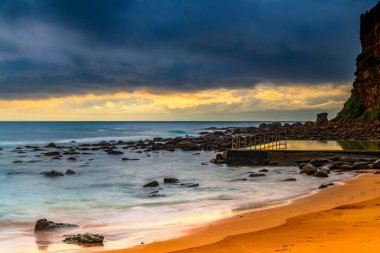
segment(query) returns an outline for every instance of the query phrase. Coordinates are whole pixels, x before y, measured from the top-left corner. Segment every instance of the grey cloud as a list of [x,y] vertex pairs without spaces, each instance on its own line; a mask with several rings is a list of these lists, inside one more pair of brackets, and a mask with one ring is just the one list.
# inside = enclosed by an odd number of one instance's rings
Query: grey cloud
[[0,98],[53,96],[76,93],[117,91],[145,88],[157,91],[180,90],[196,90],[221,87],[249,87],[261,82],[315,84],[327,82],[337,83],[348,82],[353,79],[355,58],[359,50],[359,15],[378,1],[372,0],[363,1],[349,0],[238,0],[175,0],[131,0],[127,1],[75,0],[0,0]]

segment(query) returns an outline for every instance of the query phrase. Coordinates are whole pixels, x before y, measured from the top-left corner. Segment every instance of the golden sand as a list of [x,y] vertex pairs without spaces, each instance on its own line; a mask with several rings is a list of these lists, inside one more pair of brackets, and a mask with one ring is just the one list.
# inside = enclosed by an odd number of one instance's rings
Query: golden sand
[[324,189],[315,194],[294,200],[291,204],[264,210],[253,211],[218,221],[190,231],[188,235],[180,238],[138,246],[128,249],[108,251],[100,251],[104,253],[150,253],[173,252],[189,253],[204,252],[232,253],[265,252],[301,252],[306,253],[325,252],[380,252],[380,175],[370,174],[365,174],[352,179],[346,180],[344,185],[337,186]]

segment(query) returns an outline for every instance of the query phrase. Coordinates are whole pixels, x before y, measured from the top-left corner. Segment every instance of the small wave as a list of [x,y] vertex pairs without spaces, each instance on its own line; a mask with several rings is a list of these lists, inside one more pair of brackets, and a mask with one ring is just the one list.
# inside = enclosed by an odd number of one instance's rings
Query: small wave
[[178,130],[171,130],[167,131],[170,133],[177,134],[187,134],[188,132],[184,130],[176,129]]

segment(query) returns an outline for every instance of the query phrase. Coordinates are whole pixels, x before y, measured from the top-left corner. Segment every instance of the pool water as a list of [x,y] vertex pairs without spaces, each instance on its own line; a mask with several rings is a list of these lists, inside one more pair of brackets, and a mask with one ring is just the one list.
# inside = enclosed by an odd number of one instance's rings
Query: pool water
[[380,142],[374,141],[316,141],[294,140],[287,140],[286,143],[286,149],[289,150],[364,150],[380,150]]

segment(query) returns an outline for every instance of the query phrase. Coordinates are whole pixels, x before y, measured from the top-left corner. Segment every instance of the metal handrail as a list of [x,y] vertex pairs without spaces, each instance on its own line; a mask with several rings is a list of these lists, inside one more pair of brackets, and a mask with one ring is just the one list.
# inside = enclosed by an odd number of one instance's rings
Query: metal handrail
[[240,149],[251,150],[268,150],[287,149],[286,132],[260,132],[262,133],[250,134],[246,135],[246,134],[232,136],[232,146],[231,148],[236,150]]

